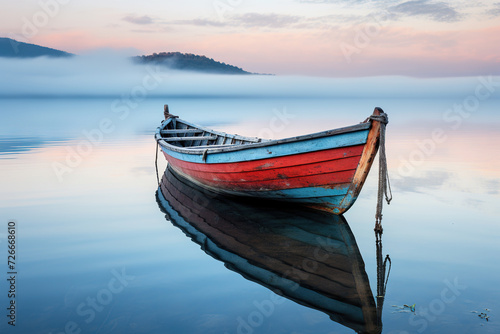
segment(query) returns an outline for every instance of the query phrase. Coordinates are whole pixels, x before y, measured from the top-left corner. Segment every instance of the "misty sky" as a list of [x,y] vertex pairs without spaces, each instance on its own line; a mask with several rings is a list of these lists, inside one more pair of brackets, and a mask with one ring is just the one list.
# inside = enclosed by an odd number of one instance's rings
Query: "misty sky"
[[498,0],[477,2],[426,0],[407,1],[287,0],[266,1],[260,0],[187,0],[182,1],[164,0],[139,1],[95,0],[27,0],[22,2],[3,1],[0,25],[0,36],[51,47],[75,53],[84,53],[95,48],[111,48],[128,49],[133,54],[149,54],[154,52],[175,51],[200,54],[241,67],[249,71],[263,73],[335,76],[406,75],[429,77],[475,75],[498,75],[500,71],[500,4]]

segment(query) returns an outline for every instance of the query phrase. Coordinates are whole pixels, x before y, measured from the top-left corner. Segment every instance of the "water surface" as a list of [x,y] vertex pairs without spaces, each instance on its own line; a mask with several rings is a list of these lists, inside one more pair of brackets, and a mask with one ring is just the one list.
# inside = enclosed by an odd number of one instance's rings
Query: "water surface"
[[[352,329],[333,319],[323,310],[288,299],[279,299],[273,289],[224,266],[224,262],[207,254],[166,216],[157,203],[154,130],[162,118],[163,104],[168,103],[173,114],[210,127],[243,135],[279,138],[329,129],[361,122],[379,105],[389,114],[387,148],[394,199],[384,210],[383,254],[390,254],[392,262],[382,315],[383,333],[499,333],[500,302],[499,239],[500,153],[498,147],[500,122],[498,94],[483,100],[467,114],[454,113],[452,108],[474,94],[477,79],[470,79],[454,94],[399,98],[349,97],[296,98],[284,95],[279,97],[147,97],[134,107],[117,109],[117,97],[79,98],[0,98],[0,220],[1,252],[6,260],[7,223],[12,219],[17,225],[17,314],[15,330],[7,324],[7,281],[2,279],[0,286],[3,331],[21,333],[149,333],[353,333]],[[377,176],[375,163],[360,197],[344,217],[352,233],[363,262],[372,295],[376,297],[377,277],[374,223]],[[277,299],[272,312],[259,311],[258,305]],[[161,175],[167,166],[161,156],[157,167]],[[489,316],[488,321],[478,316],[482,312]],[[1,268],[3,278],[7,272],[5,263]],[[244,326],[253,318],[255,326]],[[416,308],[413,313],[405,304]]]

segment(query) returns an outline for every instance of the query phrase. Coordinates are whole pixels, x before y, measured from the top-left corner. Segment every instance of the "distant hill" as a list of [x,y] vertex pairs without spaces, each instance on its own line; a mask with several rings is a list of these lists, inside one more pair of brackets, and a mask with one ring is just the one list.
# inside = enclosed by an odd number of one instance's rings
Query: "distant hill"
[[[256,73],[248,72],[238,67],[214,60],[215,59],[189,53],[173,52],[161,52],[150,55],[146,55],[131,57],[135,62],[144,64],[151,63],[164,65],[177,70],[202,72],[216,74],[238,74],[243,75]],[[74,56],[73,54],[63,51],[28,43],[20,42],[10,38],[4,38],[0,37],[0,57],[17,58],[31,58],[43,56],[54,57],[67,57]]]
[[62,51],[33,44],[24,43],[8,38],[0,38],[0,57],[19,58],[31,58],[43,56],[54,57],[66,57],[73,56],[72,54]]
[[253,74],[235,66],[219,62],[205,56],[201,56],[188,53],[172,52],[163,52],[161,53],[154,53],[151,55],[146,55],[134,57],[134,60],[139,63],[152,63],[164,65],[174,69],[209,73],[226,74]]

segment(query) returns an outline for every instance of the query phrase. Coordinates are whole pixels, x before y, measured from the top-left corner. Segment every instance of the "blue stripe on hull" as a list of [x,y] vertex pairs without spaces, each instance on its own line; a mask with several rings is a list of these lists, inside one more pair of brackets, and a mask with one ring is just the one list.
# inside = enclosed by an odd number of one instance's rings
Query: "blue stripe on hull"
[[356,145],[365,144],[368,136],[368,130],[345,133],[333,136],[280,144],[267,146],[263,147],[251,148],[252,144],[248,144],[248,148],[236,151],[225,152],[208,154],[204,162],[201,154],[188,154],[169,150],[168,148],[161,146],[162,150],[167,154],[177,159],[190,162],[201,163],[232,163],[244,161],[265,159],[268,158],[292,155],[308,152],[318,151],[335,148],[352,146]]
[[344,185],[337,188],[330,189],[318,187],[297,188],[291,189],[286,189],[274,191],[250,192],[245,192],[244,194],[266,198],[308,199],[312,198],[323,197],[335,197],[340,196],[343,198],[347,193],[349,185]]
[[288,202],[302,204],[302,205],[319,206],[326,208],[337,214],[345,211],[347,209],[343,207],[347,204],[352,205],[352,203],[349,203],[343,199],[345,199],[345,195],[315,197],[303,198],[305,197],[271,197],[261,196],[264,195],[259,193],[260,197],[267,198],[275,200],[282,200]]

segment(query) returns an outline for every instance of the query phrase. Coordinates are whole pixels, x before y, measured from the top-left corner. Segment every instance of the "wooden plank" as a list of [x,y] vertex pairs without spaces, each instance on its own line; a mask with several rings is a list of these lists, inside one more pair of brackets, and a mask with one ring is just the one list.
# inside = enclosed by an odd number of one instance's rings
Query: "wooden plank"
[[[365,145],[356,145],[358,146],[345,147],[313,152],[308,152],[296,155],[276,157],[271,159],[252,160],[235,163],[230,163],[214,164],[183,162],[181,163],[182,167],[206,172],[235,173],[259,170],[265,170],[302,165],[317,163],[321,163],[327,161],[352,157],[361,155]],[[193,149],[202,148],[209,148],[213,147],[216,148],[220,146],[217,146],[206,145],[208,146],[203,146],[193,147]]]
[[356,169],[361,155],[351,156],[338,159],[326,159],[316,158],[320,161],[305,160],[304,155],[309,158],[310,154],[302,154],[300,155],[288,156],[287,162],[283,161],[285,157],[268,159],[259,161],[264,168],[251,168],[256,166],[255,162],[242,162],[231,164],[201,164],[185,162],[181,160],[169,157],[173,164],[182,168],[189,174],[193,173],[201,173],[209,177],[216,179],[224,180],[228,179],[235,180],[255,181],[269,179],[284,179],[296,177]]
[[177,141],[196,141],[213,140],[217,139],[217,136],[200,136],[196,137],[167,137],[161,138],[164,140],[168,142]]
[[[339,135],[300,141],[283,142],[278,140],[264,143],[258,143],[246,145],[231,145],[226,147],[215,149],[208,152],[206,163],[229,163],[240,162],[292,155],[307,152],[326,150],[334,148],[354,146],[365,144],[368,134],[368,130],[348,133],[343,133]],[[193,148],[189,149],[168,145],[161,148],[169,155],[184,161],[200,163],[205,163],[202,159],[203,150],[196,151]],[[218,139],[217,144],[220,144]]]
[[169,134],[184,133],[195,134],[202,133],[205,131],[198,129],[170,129],[166,130],[161,130],[160,133],[163,134]]
[[[213,174],[205,173],[191,170],[187,170],[177,165],[171,160],[168,161],[177,169],[202,184],[221,189],[235,191],[262,191],[277,190],[297,188],[304,188],[319,187],[327,189],[331,189],[333,194],[338,195],[336,189],[338,185],[351,184],[355,169],[335,171],[319,174],[306,174],[302,176],[286,177],[287,176],[273,178],[275,173],[271,174],[265,171],[258,172],[247,180],[239,177],[241,173]],[[296,176],[297,171],[293,170]],[[282,172],[287,173],[286,169]]]

